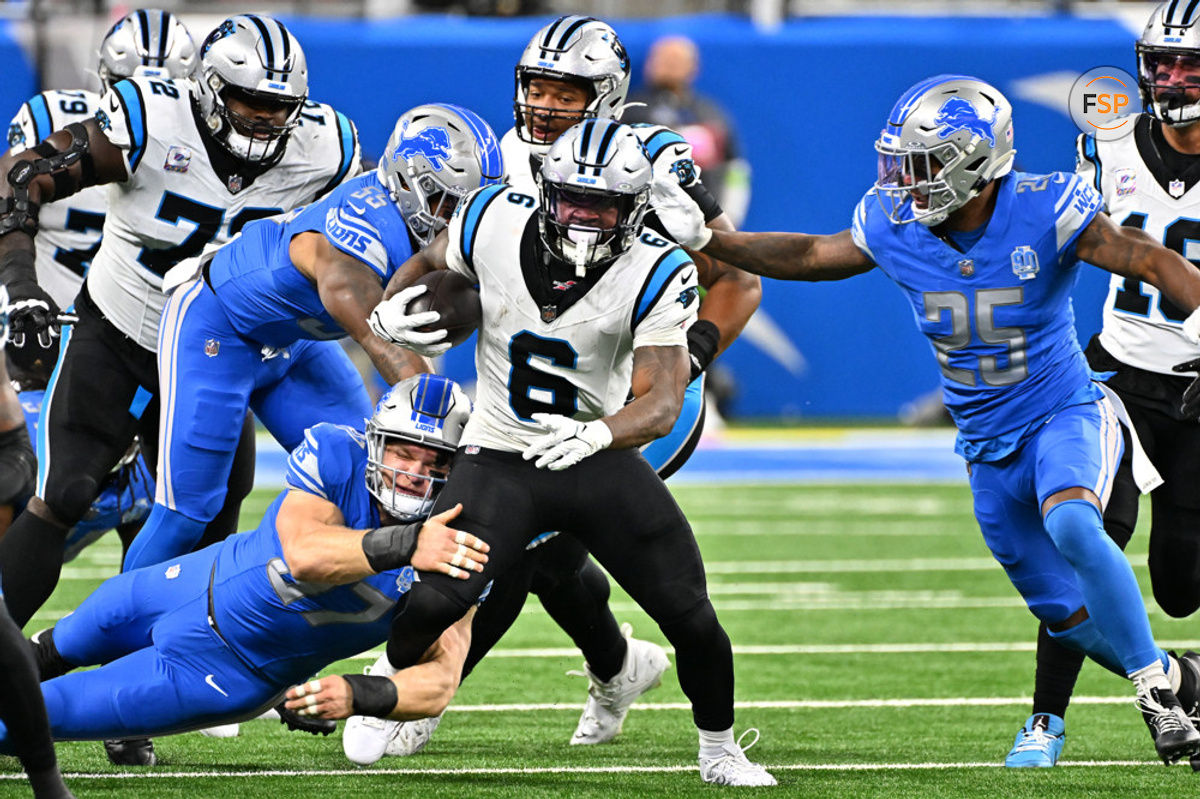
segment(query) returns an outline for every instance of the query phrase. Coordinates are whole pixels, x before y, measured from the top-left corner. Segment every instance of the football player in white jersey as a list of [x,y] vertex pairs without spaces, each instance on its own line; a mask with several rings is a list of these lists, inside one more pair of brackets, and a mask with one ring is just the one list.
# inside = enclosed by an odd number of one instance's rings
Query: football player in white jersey
[[[1104,308],[1102,331],[1092,339],[1085,351],[1093,370],[1113,373],[1107,382],[1124,403],[1140,441],[1166,482],[1150,493],[1151,522],[1148,560],[1152,589],[1158,605],[1171,617],[1190,617],[1200,604],[1200,404],[1184,402],[1184,393],[1200,366],[1200,348],[1183,334],[1188,315],[1147,282],[1113,274]],[[1200,11],[1196,3],[1168,2],[1156,7],[1136,45],[1139,88],[1145,106],[1130,135],[1108,142],[1082,133],[1077,140],[1077,170],[1102,194],[1113,221],[1139,230],[1188,258],[1200,232],[1200,28]],[[1039,629],[1033,712],[1018,734],[1005,763],[1011,767],[1049,767],[1054,766],[1065,740],[1064,717],[1083,656],[1053,640],[1042,623]],[[1133,477],[1128,446],[1103,518],[1107,534],[1124,550],[1137,524],[1139,491]],[[1179,661],[1200,678],[1200,656],[1188,651]],[[1193,721],[1200,722],[1200,706],[1185,707]]]
[[[106,187],[94,185],[63,200],[45,204],[39,212],[39,233],[35,241],[37,280],[61,308],[71,307],[99,245],[106,211]],[[199,63],[198,52],[186,27],[171,13],[155,9],[139,9],[123,17],[106,33],[99,46],[98,74],[105,91],[118,81],[135,75],[169,79],[190,79]],[[95,502],[67,535],[67,559],[115,527],[127,548],[153,502],[153,476],[135,444],[119,466],[106,477]],[[93,117],[99,106],[99,95],[89,90],[65,91],[51,90],[40,93],[24,103],[8,128],[8,143],[13,154],[37,145],[46,136],[68,124]],[[30,338],[10,351],[12,379],[17,383],[30,437],[36,441],[37,421],[54,361],[45,362],[53,350],[43,349]]]
[[390,287],[401,290],[372,313],[372,327],[387,340],[428,353],[411,335],[425,315],[407,315],[411,280],[432,268],[449,267],[479,284],[483,313],[476,352],[477,404],[439,503],[472,497],[463,525],[491,546],[484,571],[454,585],[423,573],[404,608],[395,616],[387,656],[392,667],[406,667],[474,601],[489,580],[519,563],[529,542],[549,529],[576,536],[658,624],[676,651],[681,686],[691,701],[700,739],[700,769],[704,781],[732,785],[774,785],[771,775],[747,759],[734,737],[732,649],[706,594],[704,567],[687,519],[637,447],[668,433],[678,417],[690,371],[686,330],[695,320],[699,290],[696,265],[680,248],[642,228],[653,171],[644,147],[632,129],[609,119],[589,119],[561,134],[542,161],[537,197],[525,185],[502,184],[477,190],[459,205],[447,233],[406,263]]
[[[609,581],[576,540],[558,535],[533,548],[522,565],[499,581],[477,616],[464,678],[499,640],[516,619],[530,590],[583,653],[589,685],[588,700],[570,742],[573,746],[603,743],[619,734],[629,707],[637,697],[656,686],[669,663],[661,646],[629,636],[628,627],[619,627],[608,605]],[[591,17],[568,14],[543,27],[530,40],[516,67],[513,126],[500,141],[509,183],[534,195],[534,177],[548,149],[566,129],[586,118],[620,119],[630,84],[630,59],[612,26]],[[670,433],[647,445],[642,453],[664,479],[678,470],[693,452],[704,427],[704,368],[737,337],[759,304],[761,293],[759,278],[705,256],[698,256],[699,282],[706,292],[695,324],[687,330],[692,379],[677,423]],[[637,125],[632,128],[646,147],[656,175],[674,175],[704,211],[708,225],[732,231],[733,225],[699,178],[687,141],[663,125]],[[357,718],[348,723],[343,743],[347,756],[356,762],[373,762],[382,754],[408,755],[422,748],[439,720],[423,720],[404,725]],[[652,206],[645,221],[648,227],[659,230]],[[565,291],[577,279],[568,274],[558,288]],[[388,673],[385,657],[372,668]]]
[[[346,117],[326,104],[309,103],[306,61],[301,47],[279,21],[240,14],[225,21],[209,35],[200,52],[202,78],[197,84],[136,76],[106,91],[94,119],[69,125],[34,150],[0,159],[0,168],[10,179],[0,190],[5,197],[0,220],[0,282],[7,283],[14,299],[14,328],[34,337],[46,330],[58,307],[35,281],[33,265],[38,206],[91,185],[110,184],[103,241],[75,306],[81,321],[66,336],[48,393],[40,435],[46,439],[36,495],[0,545],[11,611],[22,625],[52,592],[60,570],[63,534],[89,506],[99,483],[138,432],[145,443],[157,441],[159,383],[155,361],[166,271],[201,252],[205,245],[227,241],[247,223],[313,201],[359,171],[360,153],[355,129]],[[360,379],[346,359],[345,379]],[[18,161],[26,168],[11,172]]]

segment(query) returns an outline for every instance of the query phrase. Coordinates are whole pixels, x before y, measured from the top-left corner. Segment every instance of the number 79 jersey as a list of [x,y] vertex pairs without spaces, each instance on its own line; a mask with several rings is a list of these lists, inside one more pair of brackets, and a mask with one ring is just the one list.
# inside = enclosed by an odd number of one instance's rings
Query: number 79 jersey
[[[307,103],[279,161],[267,169],[235,160],[200,129],[186,81],[168,81],[136,77],[119,82],[103,95],[96,119],[109,141],[123,152],[129,179],[109,186],[109,207],[102,244],[87,278],[88,291],[109,322],[146,349],[156,352],[160,320],[166,297],[162,292],[164,274],[181,261],[200,255],[207,244],[227,242],[250,221],[267,217],[313,201],[359,171],[360,152],[355,128],[345,116],[324,104]],[[215,164],[229,165],[219,171]]]
[[[695,319],[698,303],[697,269],[683,250],[647,231],[608,267],[589,290],[561,312],[543,314],[529,287],[536,281],[548,280],[541,260],[548,256],[539,238],[536,199],[503,183],[479,189],[461,202],[449,226],[446,259],[450,268],[478,283],[482,304],[482,318],[476,352],[477,402],[460,443],[515,453],[543,432],[532,420],[533,413],[553,413],[588,422],[615,413],[623,406],[630,390],[634,350],[644,346],[686,346],[686,330]],[[549,290],[565,290],[570,286],[560,285]]]
[[1070,294],[1078,275],[1075,239],[1102,208],[1101,196],[1085,181],[1069,173],[1033,174],[1013,172],[998,181],[995,208],[983,236],[964,254],[919,223],[895,224],[883,212],[872,189],[855,209],[852,232],[855,244],[906,293],[919,329],[929,340],[941,370],[944,402],[959,428],[958,452],[970,461],[995,461],[1016,450],[1029,433],[1060,408],[1100,398],[1076,338]]

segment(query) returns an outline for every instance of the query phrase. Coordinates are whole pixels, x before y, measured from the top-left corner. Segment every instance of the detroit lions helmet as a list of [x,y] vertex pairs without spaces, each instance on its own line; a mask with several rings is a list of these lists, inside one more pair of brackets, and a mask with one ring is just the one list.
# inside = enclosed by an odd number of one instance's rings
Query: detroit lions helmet
[[[530,81],[538,77],[585,84],[590,92],[590,99],[582,114],[582,118],[606,118],[619,119],[628,93],[630,81],[630,62],[625,48],[611,26],[591,17],[571,15],[561,17],[543,28],[530,41],[517,64],[514,109],[517,136],[530,145],[534,155],[543,155],[550,147],[549,143],[534,138],[527,125],[527,116],[532,108],[526,99]],[[576,116],[559,112],[559,116]]]
[[[458,385],[446,377],[423,373],[399,382],[383,395],[366,427],[368,461],[366,476],[368,489],[388,514],[405,523],[421,520],[427,517],[437,494],[444,484],[449,462],[458,444],[471,411],[471,402]],[[439,455],[435,468],[441,472],[436,476],[415,474],[384,465],[386,446],[396,442],[434,449]]]
[[[201,49],[201,69],[197,98],[201,115],[212,135],[235,156],[245,161],[254,162],[269,160],[282,153],[288,136],[298,123],[302,107],[308,95],[306,58],[298,42],[278,20],[251,14],[231,16],[209,34]],[[274,125],[238,114],[229,108],[227,102],[232,97],[252,103],[284,108],[288,112],[283,124]]]
[[586,269],[605,265],[629,249],[640,231],[649,200],[652,177],[652,166],[643,144],[631,128],[613,119],[587,119],[563,132],[548,151],[537,174],[541,202],[537,213],[540,234],[543,242],[555,257],[575,267],[576,275],[582,277]]
[[169,12],[157,9],[140,9],[129,14],[114,24],[100,43],[98,75],[106,88],[125,78],[136,76],[166,79],[190,78],[195,72],[198,62],[196,47],[187,29],[179,19]]
[[[1160,69],[1170,70],[1171,66],[1178,62],[1200,71],[1200,11],[1196,3],[1172,2],[1168,0],[1155,9],[1135,47],[1138,61],[1138,85],[1142,101],[1148,113],[1165,124],[1173,126],[1186,126],[1200,119],[1200,96],[1189,101],[1188,90],[1179,85],[1158,82]],[[1192,95],[1200,95],[1200,86],[1191,84]]]
[[492,129],[478,116],[468,109],[448,104],[426,104],[407,111],[398,120],[377,168],[378,177],[388,190],[413,236],[424,248],[442,230],[463,196],[475,189],[502,180],[504,169],[499,143]]
[[901,96],[889,114],[888,121],[874,147],[879,155],[876,191],[881,206],[895,224],[917,221],[927,226],[937,225],[975,196],[991,181],[1010,172],[1015,154],[1013,146],[1012,111],[1010,103],[997,89],[976,78],[959,75],[939,75],[917,83]]

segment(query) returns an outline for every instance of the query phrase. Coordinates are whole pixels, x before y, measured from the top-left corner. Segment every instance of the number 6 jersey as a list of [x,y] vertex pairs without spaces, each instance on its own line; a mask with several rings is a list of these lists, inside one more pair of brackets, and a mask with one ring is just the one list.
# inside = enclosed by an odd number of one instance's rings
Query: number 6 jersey
[[325,104],[307,103],[278,160],[269,166],[237,160],[201,128],[205,125],[194,112],[188,83],[136,77],[119,82],[103,96],[95,118],[108,139],[123,152],[129,179],[109,186],[109,205],[103,240],[87,279],[88,290],[98,307],[112,324],[151,352],[157,349],[159,322],[166,299],[162,291],[164,274],[179,262],[199,255],[207,244],[225,242],[239,232],[245,224],[313,201],[359,171],[360,154],[356,130],[346,117]]
[[[1151,117],[1141,114],[1132,134],[1113,141],[1096,141],[1092,136],[1080,135],[1077,140],[1077,173],[1103,195],[1110,215],[1118,224],[1139,228],[1155,240],[1200,265],[1200,189],[1196,188],[1200,172],[1187,168],[1195,165],[1195,156],[1182,156],[1171,150]],[[1103,313],[1103,327],[1099,339],[1106,350],[1121,362],[1151,372],[1175,376],[1171,366],[1200,356],[1200,350],[1183,336],[1182,323],[1189,314],[1173,304],[1151,284],[1113,274]],[[1192,162],[1182,169],[1173,170],[1168,162],[1187,159]]]
[[520,451],[542,431],[531,419],[533,413],[553,413],[588,421],[611,415],[623,407],[630,388],[634,349],[647,346],[686,346],[686,329],[695,319],[698,303],[697,269],[682,249],[650,232],[643,232],[633,246],[609,265],[587,291],[566,307],[534,300],[539,294],[571,291],[576,281],[549,281],[544,263],[548,255],[538,232],[537,199],[502,183],[477,190],[460,204],[449,226],[446,259],[449,267],[479,284],[483,312],[476,352],[477,400],[460,443],[505,451]]

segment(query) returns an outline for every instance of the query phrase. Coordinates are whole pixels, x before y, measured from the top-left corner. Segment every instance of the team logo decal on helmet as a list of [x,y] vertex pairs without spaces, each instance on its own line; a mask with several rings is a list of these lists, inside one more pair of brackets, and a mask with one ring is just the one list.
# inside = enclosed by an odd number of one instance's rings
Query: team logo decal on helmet
[[995,146],[995,136],[991,128],[995,120],[996,112],[995,107],[989,120],[982,119],[974,107],[967,101],[959,97],[951,97],[942,104],[935,117],[935,124],[942,126],[938,133],[939,139],[945,139],[961,130],[966,130],[987,140],[991,146]]
[[409,159],[421,154],[435,171],[441,171],[444,163],[450,156],[450,135],[444,127],[426,127],[410,137],[405,134],[412,120],[404,120],[400,135],[400,140],[392,156],[392,160]]

